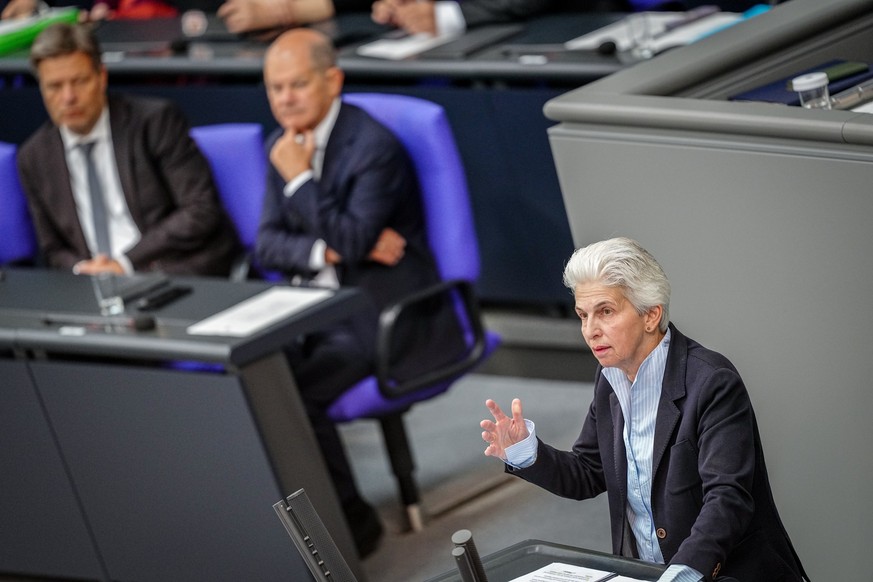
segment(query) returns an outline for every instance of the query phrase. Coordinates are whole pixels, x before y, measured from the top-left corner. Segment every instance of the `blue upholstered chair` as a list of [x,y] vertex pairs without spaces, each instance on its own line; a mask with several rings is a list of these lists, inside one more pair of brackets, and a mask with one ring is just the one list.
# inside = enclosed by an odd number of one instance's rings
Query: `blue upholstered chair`
[[264,150],[262,126],[256,123],[231,123],[194,127],[189,133],[209,162],[222,204],[233,222],[246,253],[235,266],[231,275],[231,280],[245,280],[250,274],[261,212],[266,176],[267,160]]
[[37,258],[37,242],[25,195],[20,184],[15,161],[17,147],[12,144],[0,142],[0,234],[0,265],[13,264],[29,264]]
[[[346,422],[364,418],[376,419],[380,422],[392,466],[412,530],[420,530],[423,526],[417,486],[413,475],[414,465],[402,416],[413,404],[434,397],[448,390],[452,383],[485,359],[499,345],[499,336],[484,330],[472,287],[479,275],[478,245],[463,166],[445,112],[441,106],[421,99],[398,95],[358,93],[345,95],[343,99],[364,109],[394,133],[407,149],[413,161],[420,183],[430,247],[435,257],[442,283],[386,310],[381,315],[378,348],[377,374],[353,386],[332,404],[327,414],[336,422]],[[387,354],[393,323],[401,316],[404,306],[437,293],[449,293],[467,340],[468,350],[463,359],[438,370],[424,370],[420,376],[398,384],[392,380]]]

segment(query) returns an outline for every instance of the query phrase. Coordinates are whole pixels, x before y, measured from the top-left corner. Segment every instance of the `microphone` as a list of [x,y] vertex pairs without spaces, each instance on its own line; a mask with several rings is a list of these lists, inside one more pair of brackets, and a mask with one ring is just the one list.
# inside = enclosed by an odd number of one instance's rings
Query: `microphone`
[[78,314],[66,314],[62,313],[54,314],[48,313],[43,318],[43,323],[47,325],[74,326],[103,327],[116,327],[125,328],[138,331],[146,331],[156,328],[156,321],[154,316],[145,314],[141,314],[134,316],[127,316],[123,315],[117,316],[84,315]]
[[613,40],[608,40],[603,42],[598,46],[597,51],[599,54],[606,55],[611,55],[617,53],[617,45]]
[[452,552],[462,578],[463,582],[488,582],[486,574],[477,549],[473,540],[472,534],[469,530],[463,529],[455,532],[452,536],[452,541],[455,547]]

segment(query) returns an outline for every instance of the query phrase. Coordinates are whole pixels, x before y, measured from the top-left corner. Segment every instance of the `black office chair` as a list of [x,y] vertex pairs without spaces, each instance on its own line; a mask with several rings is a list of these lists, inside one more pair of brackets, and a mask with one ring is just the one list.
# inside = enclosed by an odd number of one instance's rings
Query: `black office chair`
[[[426,100],[399,95],[358,93],[344,95],[344,101],[360,106],[396,134],[412,158],[420,183],[429,241],[442,282],[398,303],[381,314],[378,346],[377,373],[363,380],[342,394],[328,409],[328,417],[339,423],[366,418],[378,420],[411,528],[415,531],[423,528],[419,491],[413,475],[414,464],[402,416],[414,404],[434,397],[447,391],[453,383],[488,357],[500,343],[499,335],[484,330],[472,288],[479,274],[478,246],[464,171],[447,118],[442,107]],[[391,374],[391,340],[395,324],[403,318],[404,310],[441,294],[450,294],[468,347],[463,357],[439,369],[423,371],[417,377],[398,382]]]

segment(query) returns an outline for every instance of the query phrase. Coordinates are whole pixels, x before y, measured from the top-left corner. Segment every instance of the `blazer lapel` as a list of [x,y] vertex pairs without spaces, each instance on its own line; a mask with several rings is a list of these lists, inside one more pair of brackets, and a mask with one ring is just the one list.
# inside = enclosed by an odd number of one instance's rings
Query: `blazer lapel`
[[678,424],[680,416],[680,411],[675,401],[685,396],[685,379],[687,363],[687,344],[683,335],[671,324],[671,338],[662,387],[662,392],[658,408],[653,447],[653,475],[656,475],[672,435]]
[[627,455],[623,437],[624,423],[624,418],[619,401],[614,392],[609,394],[610,409],[613,431],[613,462],[615,470],[615,479],[620,488],[620,497],[623,501],[627,499]]
[[109,108],[110,132],[120,183],[127,206],[134,222],[141,231],[144,229],[139,206],[135,198],[136,189],[133,176],[134,154],[131,150],[130,140],[127,139],[129,123],[123,101],[110,96],[108,104]]
[[59,130],[53,126],[47,137],[49,141],[47,164],[49,170],[48,174],[51,186],[44,189],[47,206],[53,209],[53,216],[58,217],[60,230],[73,236],[70,243],[80,255],[89,257],[90,253],[81,224],[78,218],[78,210],[72,189],[70,173],[67,165],[65,148]]
[[[319,179],[321,192],[334,196],[344,203],[348,195],[347,180],[348,173],[354,165],[355,154],[354,143],[357,132],[354,113],[347,104],[342,104],[333,128],[326,144],[323,158],[321,175]],[[334,266],[340,284],[344,284],[347,276],[348,267],[344,262]]]
[[348,168],[350,168],[349,160],[354,154],[353,145],[356,133],[354,119],[348,105],[342,104],[333,128],[327,142],[322,163],[322,171],[319,181],[322,185],[322,192],[329,192],[333,195],[344,198],[347,194],[343,186]]

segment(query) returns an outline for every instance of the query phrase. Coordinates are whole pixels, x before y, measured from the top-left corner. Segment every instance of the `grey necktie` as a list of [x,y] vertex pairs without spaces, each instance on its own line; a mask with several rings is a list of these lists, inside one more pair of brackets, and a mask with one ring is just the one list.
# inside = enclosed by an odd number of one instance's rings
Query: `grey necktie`
[[92,156],[92,151],[97,142],[88,142],[79,145],[84,155],[87,165],[88,184],[92,210],[92,217],[97,249],[97,253],[111,256],[111,247],[109,235],[108,220],[105,201],[103,191]]

